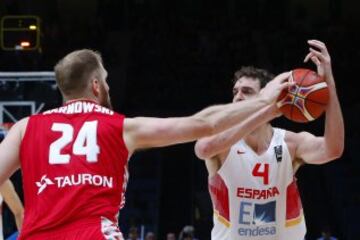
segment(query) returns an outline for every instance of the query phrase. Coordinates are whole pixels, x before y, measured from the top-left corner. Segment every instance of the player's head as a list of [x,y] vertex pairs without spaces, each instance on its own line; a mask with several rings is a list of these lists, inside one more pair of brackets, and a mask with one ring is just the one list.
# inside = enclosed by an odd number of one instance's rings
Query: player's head
[[176,240],[176,236],[175,233],[169,232],[171,233],[167,233],[166,238],[166,240]]
[[155,240],[155,234],[152,232],[148,232],[145,237],[145,240]]
[[180,233],[181,237],[180,235],[181,240],[192,240],[194,237],[195,230],[193,226],[189,225],[188,225],[184,227],[181,234]]
[[233,84],[233,102],[242,101],[240,100],[250,99],[258,95],[260,91],[274,76],[270,73],[264,69],[256,68],[252,66],[243,66],[238,70],[234,73]]
[[95,99],[103,106],[111,108],[111,104],[109,94],[109,87],[106,81],[107,72],[103,66],[101,55],[95,51],[86,49],[71,52],[58,62],[55,67],[56,80],[59,88],[65,100],[68,100],[80,98],[86,98]]
[[138,229],[135,227],[131,227],[129,230],[129,234],[128,236],[129,240],[137,240],[138,238]]

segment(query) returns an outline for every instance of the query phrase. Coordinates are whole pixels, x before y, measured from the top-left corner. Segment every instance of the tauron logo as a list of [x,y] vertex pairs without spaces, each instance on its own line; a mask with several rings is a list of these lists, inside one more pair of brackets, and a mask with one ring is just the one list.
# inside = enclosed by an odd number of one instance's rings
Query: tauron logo
[[39,188],[37,194],[39,195],[48,185],[52,185],[54,184],[48,177],[47,179],[47,175],[43,175],[40,181],[41,182],[36,182],[37,187]]
[[94,175],[86,173],[82,173],[84,174],[80,174],[65,176],[60,176],[54,177],[50,179],[45,175],[43,175],[40,181],[41,182],[36,182],[37,187],[39,188],[38,191],[38,195],[45,190],[48,186],[49,185],[53,185],[58,188],[62,188],[76,186],[85,185],[89,185],[98,187],[113,188],[113,177],[104,176],[98,175]]

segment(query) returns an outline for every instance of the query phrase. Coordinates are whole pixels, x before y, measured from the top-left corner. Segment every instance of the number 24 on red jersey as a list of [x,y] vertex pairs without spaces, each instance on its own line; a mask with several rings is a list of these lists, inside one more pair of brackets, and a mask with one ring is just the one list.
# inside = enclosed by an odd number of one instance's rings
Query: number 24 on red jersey
[[97,129],[98,121],[86,121],[82,126],[77,136],[74,136],[74,129],[71,124],[63,123],[53,123],[51,129],[52,131],[57,132],[61,132],[62,135],[58,139],[51,143],[49,151],[49,164],[68,164],[70,161],[70,154],[62,154],[61,150],[69,144],[73,142],[72,149],[72,153],[75,155],[86,155],[86,161],[91,162],[97,162],[100,149],[97,143]]

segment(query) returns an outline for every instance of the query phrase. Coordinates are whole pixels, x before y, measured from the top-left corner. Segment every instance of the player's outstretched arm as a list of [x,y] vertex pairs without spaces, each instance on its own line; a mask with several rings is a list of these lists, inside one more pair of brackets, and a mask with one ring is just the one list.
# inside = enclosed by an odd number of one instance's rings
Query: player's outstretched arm
[[4,183],[4,181],[10,177],[20,166],[19,155],[20,147],[22,136],[28,120],[28,118],[24,118],[18,122],[13,126],[11,128],[8,133],[4,139],[0,144],[0,185]]
[[342,155],[344,148],[344,123],[340,105],[336,92],[336,88],[331,66],[331,59],[325,44],[317,40],[309,40],[310,50],[309,54],[306,56],[305,61],[311,59],[317,66],[319,76],[324,76],[329,88],[329,102],[326,109],[325,130],[323,137],[316,137],[309,133],[299,133],[297,137],[298,146],[296,152],[296,157],[300,158],[306,163],[318,164],[325,163],[338,158]]
[[130,152],[139,149],[145,148],[166,146],[174,144],[187,142],[196,140],[200,138],[218,133],[231,127],[248,117],[249,115],[274,102],[280,93],[284,88],[288,87],[290,83],[286,81],[290,73],[284,73],[279,75],[266,86],[257,99],[228,104],[209,107],[189,117],[171,118],[148,118],[142,117],[125,119],[124,126],[124,138],[127,146]]
[[281,114],[275,104],[273,104],[264,107],[255,113],[249,116],[247,119],[231,128],[215,135],[203,138],[198,140],[195,145],[195,152],[198,158],[205,160],[217,159],[218,155],[228,151],[234,144],[244,137],[249,134],[257,128],[262,125],[281,115]]
[[0,192],[3,197],[6,204],[7,204],[14,216],[18,231],[20,232],[23,221],[23,215],[24,211],[22,203],[16,192],[14,187],[10,180],[6,180],[4,184],[0,186]]

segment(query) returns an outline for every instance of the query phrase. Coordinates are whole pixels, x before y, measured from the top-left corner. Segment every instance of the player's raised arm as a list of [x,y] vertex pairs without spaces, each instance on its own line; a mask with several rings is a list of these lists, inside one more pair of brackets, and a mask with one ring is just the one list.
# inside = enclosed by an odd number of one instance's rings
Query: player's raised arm
[[319,75],[324,76],[329,88],[329,102],[326,109],[325,131],[323,137],[316,137],[309,133],[299,133],[296,137],[298,144],[296,152],[296,157],[302,159],[305,163],[320,164],[339,158],[342,154],[344,149],[344,124],[340,104],[337,96],[335,83],[331,66],[331,59],[326,47],[325,44],[317,40],[309,40],[310,50],[309,54],[306,56],[305,61],[311,59],[317,66]]
[[27,118],[26,118],[16,123],[14,126],[13,125],[4,139],[0,144],[0,185],[14,173],[20,166],[19,158],[21,139],[28,120]]
[[195,145],[195,152],[198,158],[205,160],[209,160],[217,157],[217,155],[229,150],[235,143],[244,137],[249,134],[257,128],[265,123],[270,121],[281,114],[275,104],[264,107],[255,113],[254,113],[242,122],[229,129],[212,136],[206,137],[198,140]]
[[268,84],[257,98],[251,100],[228,104],[209,107],[189,117],[159,119],[161,118],[138,118],[126,119],[124,125],[124,138],[130,152],[142,148],[157,147],[192,141],[200,138],[218,133],[227,129],[233,126],[246,118],[251,114],[268,105],[273,103],[277,97],[284,88],[288,87],[290,83],[286,81],[290,73],[284,73],[279,75],[272,81]]

